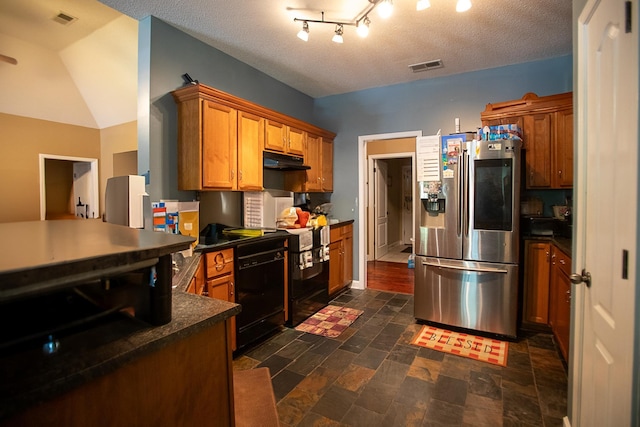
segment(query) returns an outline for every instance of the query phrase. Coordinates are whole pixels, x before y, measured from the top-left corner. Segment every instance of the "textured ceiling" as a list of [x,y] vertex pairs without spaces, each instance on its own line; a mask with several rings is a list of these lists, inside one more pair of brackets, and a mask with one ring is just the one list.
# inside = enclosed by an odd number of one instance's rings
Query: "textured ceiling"
[[[430,9],[416,11],[416,0],[395,0],[393,15],[386,20],[379,17],[375,9],[371,14],[370,35],[364,39],[357,36],[355,27],[346,27],[342,46],[331,41],[335,25],[310,23],[309,41],[305,43],[295,36],[302,26],[292,18],[321,19],[323,11],[325,20],[351,21],[369,5],[369,0],[273,0],[267,1],[245,0],[101,0],[106,4],[138,20],[150,15],[157,17],[226,53],[313,97],[319,97],[370,88],[536,60],[569,54],[572,50],[572,0],[472,0],[473,7],[465,13],[455,13],[455,0],[432,0]],[[441,58],[444,68],[417,73],[410,71],[408,65]]]

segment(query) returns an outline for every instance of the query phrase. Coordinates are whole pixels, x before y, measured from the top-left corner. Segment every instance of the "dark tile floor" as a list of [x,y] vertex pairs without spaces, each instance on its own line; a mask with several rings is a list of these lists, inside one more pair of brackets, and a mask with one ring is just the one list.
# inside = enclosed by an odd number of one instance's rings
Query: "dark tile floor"
[[331,339],[300,332],[287,328],[234,360],[234,370],[265,366],[270,369],[279,416],[283,427],[306,426],[541,426],[549,427],[560,426],[567,409],[567,378],[565,369],[550,334],[532,333],[510,343],[507,368],[410,345],[410,340],[420,328],[413,316],[413,296],[370,290],[348,290],[331,303],[365,310],[363,314],[337,338]]

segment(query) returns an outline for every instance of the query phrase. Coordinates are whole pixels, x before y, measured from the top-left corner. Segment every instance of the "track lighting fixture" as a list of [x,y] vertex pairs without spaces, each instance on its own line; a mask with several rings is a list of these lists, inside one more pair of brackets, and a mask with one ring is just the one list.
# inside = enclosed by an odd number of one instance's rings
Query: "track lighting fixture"
[[343,24],[337,24],[336,26],[335,33],[332,39],[333,42],[338,43],[343,43]]
[[[332,21],[324,19],[324,11],[320,13],[322,16],[320,20],[304,18],[294,18],[294,22],[302,22],[302,28],[297,35],[302,41],[308,41],[309,35],[309,23],[331,24],[336,26],[335,33],[331,41],[338,43],[343,43],[344,26],[355,26],[358,35],[365,38],[369,32],[371,22],[369,18],[369,14],[373,9],[377,8],[379,13],[383,18],[387,18],[392,14],[393,8],[393,0],[368,0],[369,4],[354,18],[348,21]],[[471,8],[471,0],[457,0],[456,9],[457,12],[465,12]],[[430,7],[430,0],[417,0],[416,5],[416,10],[420,11]]]
[[307,40],[308,42],[309,34],[309,29],[308,22],[304,21],[303,24],[303,28],[298,32],[297,37],[306,42]]

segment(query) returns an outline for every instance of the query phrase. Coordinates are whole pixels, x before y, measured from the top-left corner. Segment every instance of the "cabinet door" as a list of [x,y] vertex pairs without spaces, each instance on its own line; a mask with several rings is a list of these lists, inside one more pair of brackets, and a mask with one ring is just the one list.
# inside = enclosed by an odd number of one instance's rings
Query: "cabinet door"
[[321,152],[322,168],[322,172],[321,176],[322,180],[322,191],[327,192],[333,192],[333,141],[322,137],[322,148]]
[[549,324],[549,288],[550,266],[550,256],[551,246],[549,242],[541,242],[528,240],[525,244],[524,273],[524,300],[523,321],[532,323]]
[[353,278],[353,227],[350,223],[350,225],[345,226],[345,233],[343,237],[343,264],[344,262],[343,271],[343,286],[345,286],[352,282]]
[[321,191],[322,189],[321,181],[322,165],[322,157],[321,159],[322,151],[322,138],[316,136],[308,135],[306,144],[307,148],[305,154],[305,163],[309,165],[312,168],[306,171],[306,183],[305,185],[306,191]]
[[287,153],[295,155],[304,156],[305,143],[307,136],[306,132],[295,128],[289,127],[288,132],[288,143],[286,149]]
[[552,113],[546,114],[538,114],[526,116],[524,122],[525,126],[524,131],[524,136],[527,148],[525,153],[526,163],[526,184],[527,188],[549,188],[551,185],[551,155],[552,131]]
[[560,350],[566,361],[568,359],[570,332],[570,315],[571,293],[571,284],[569,276],[571,272],[571,258],[554,246],[552,247],[551,288],[550,324]]
[[265,125],[265,129],[264,148],[268,150],[276,151],[284,153],[286,149],[287,139],[287,127],[281,123],[269,120],[266,120]]
[[230,297],[230,293],[231,283],[233,279],[233,275],[227,275],[212,279],[207,280],[206,284],[207,294],[210,298],[213,298],[225,301],[229,301]]
[[[237,111],[229,107],[209,101],[204,101],[203,109],[202,152],[203,187],[211,189],[231,190],[236,188],[237,140]],[[191,166],[197,168],[199,164]]]
[[555,112],[555,123],[556,131],[554,145],[554,177],[553,188],[571,188],[573,185],[573,109],[567,109]]
[[329,246],[329,288],[328,290],[330,296],[341,288],[343,272],[343,259],[341,247],[342,245],[342,240],[336,240],[338,241],[331,242]]
[[263,173],[262,154],[264,143],[264,119],[258,116],[240,111],[238,113],[238,139],[237,143],[238,155],[238,181],[237,189],[243,191],[261,191],[263,188]]

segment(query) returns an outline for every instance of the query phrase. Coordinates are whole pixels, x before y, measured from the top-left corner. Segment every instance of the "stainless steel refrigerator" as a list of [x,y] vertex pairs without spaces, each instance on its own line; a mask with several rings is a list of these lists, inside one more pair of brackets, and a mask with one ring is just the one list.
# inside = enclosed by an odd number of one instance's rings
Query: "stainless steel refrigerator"
[[517,325],[519,237],[519,209],[521,154],[521,141],[516,139],[482,141],[468,140],[473,134],[440,136],[438,154],[438,173],[421,175],[432,181],[419,181],[417,187],[416,207],[414,315],[418,319],[457,327],[515,337]]

